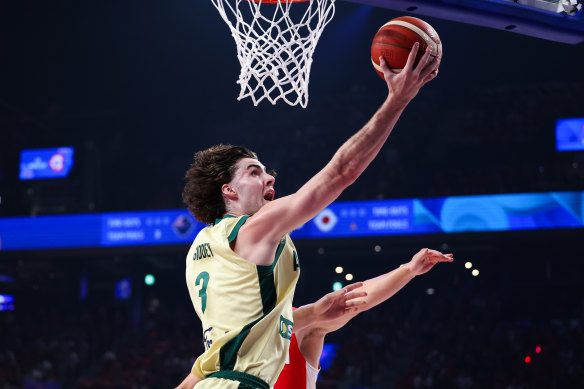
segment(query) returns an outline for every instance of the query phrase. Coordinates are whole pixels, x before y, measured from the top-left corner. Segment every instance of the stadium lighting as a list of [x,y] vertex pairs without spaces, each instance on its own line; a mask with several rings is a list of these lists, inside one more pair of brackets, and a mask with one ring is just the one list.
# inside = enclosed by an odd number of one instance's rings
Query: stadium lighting
[[155,282],[155,277],[151,274],[147,274],[144,279],[145,284],[149,286],[152,286]]

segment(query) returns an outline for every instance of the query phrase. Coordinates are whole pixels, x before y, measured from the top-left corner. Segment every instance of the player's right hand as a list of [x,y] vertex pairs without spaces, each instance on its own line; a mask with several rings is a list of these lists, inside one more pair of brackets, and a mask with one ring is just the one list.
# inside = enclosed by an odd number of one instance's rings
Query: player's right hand
[[440,59],[437,57],[431,57],[433,49],[429,45],[421,58],[418,64],[414,66],[415,61],[419,48],[419,43],[415,42],[408,57],[407,63],[400,73],[396,73],[391,70],[382,56],[380,56],[379,61],[385,79],[388,86],[390,96],[399,103],[407,104],[410,100],[414,98],[422,86],[437,76]]

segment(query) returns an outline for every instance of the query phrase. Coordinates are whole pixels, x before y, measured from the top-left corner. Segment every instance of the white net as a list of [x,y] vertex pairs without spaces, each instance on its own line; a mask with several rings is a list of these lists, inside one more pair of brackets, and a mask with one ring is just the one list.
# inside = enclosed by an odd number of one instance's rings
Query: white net
[[276,1],[272,0],[211,0],[230,29],[237,46],[237,56],[241,66],[241,71],[237,82],[241,87],[238,101],[249,96],[256,107],[264,98],[275,105],[280,99],[293,106],[300,104],[304,109],[308,102],[308,85],[313,53],[323,30],[333,17],[335,0],[310,0],[293,2],[289,0]]

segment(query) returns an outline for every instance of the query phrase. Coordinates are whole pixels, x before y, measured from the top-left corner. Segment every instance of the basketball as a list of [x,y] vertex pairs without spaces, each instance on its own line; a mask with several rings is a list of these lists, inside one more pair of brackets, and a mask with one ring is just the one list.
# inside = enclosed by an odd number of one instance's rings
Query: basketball
[[382,26],[374,36],[371,48],[371,61],[377,73],[384,78],[379,62],[379,57],[383,55],[389,67],[397,74],[404,68],[409,54],[415,42],[419,42],[420,46],[415,61],[416,66],[429,44],[433,50],[432,57],[437,57],[440,62],[442,55],[442,45],[439,36],[432,26],[424,21],[413,17],[404,16],[393,19]]

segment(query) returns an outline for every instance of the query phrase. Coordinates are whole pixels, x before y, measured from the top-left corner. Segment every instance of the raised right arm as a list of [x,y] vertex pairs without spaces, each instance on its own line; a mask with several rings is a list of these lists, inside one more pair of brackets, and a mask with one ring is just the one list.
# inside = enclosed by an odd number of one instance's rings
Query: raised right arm
[[[375,157],[389,136],[402,112],[422,86],[434,78],[438,62],[430,59],[431,49],[428,49],[416,67],[412,66],[418,49],[416,45],[412,50],[405,68],[398,74],[392,72],[383,59],[379,59],[389,90],[388,97],[367,124],[341,146],[327,165],[294,194],[275,200],[264,206],[246,222],[239,232],[237,240],[247,247],[263,243],[272,245],[280,240],[283,235],[294,230],[314,217],[337,198],[341,192],[355,181]],[[266,256],[265,260],[258,260],[259,264],[269,264],[272,258]]]

